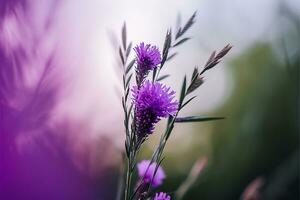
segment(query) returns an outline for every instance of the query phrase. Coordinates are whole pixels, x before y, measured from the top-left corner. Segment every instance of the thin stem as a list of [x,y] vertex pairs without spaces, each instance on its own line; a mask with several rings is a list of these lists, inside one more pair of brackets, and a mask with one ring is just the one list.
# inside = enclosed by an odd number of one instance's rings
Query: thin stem
[[130,171],[132,170],[130,170],[131,166],[131,158],[130,160],[131,154],[127,160],[127,164],[126,177],[125,193],[125,199],[123,200],[128,200],[129,198],[130,191],[131,179],[132,175]]
[[123,200],[129,200],[130,198],[131,187],[132,177],[135,166],[134,167],[134,162],[136,158],[136,153],[135,146],[133,145],[129,148],[131,148],[129,158],[127,158],[127,162],[126,177],[125,193],[124,197],[126,198]]
[[122,161],[120,168],[120,172],[118,173],[120,173],[118,182],[118,186],[116,200],[121,200],[124,186],[124,170],[125,172],[124,166],[125,168],[124,164],[126,159],[124,154],[122,154],[122,159],[123,163]]

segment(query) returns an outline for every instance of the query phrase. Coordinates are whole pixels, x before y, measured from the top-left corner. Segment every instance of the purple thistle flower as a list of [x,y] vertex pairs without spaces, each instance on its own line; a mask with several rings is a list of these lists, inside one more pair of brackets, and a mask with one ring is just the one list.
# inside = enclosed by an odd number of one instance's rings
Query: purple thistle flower
[[136,53],[136,60],[137,64],[136,71],[136,77],[137,85],[141,85],[141,84],[150,71],[155,69],[161,62],[161,55],[158,48],[156,46],[152,46],[149,44],[145,45],[143,42],[139,44],[141,45],[135,47],[134,49]]
[[136,111],[135,110],[136,124],[136,132],[137,136],[140,141],[148,135],[153,133],[154,129],[154,125],[162,118],[166,118],[170,115],[174,115],[178,108],[178,102],[173,100],[175,92],[168,87],[160,83],[153,83],[147,80],[139,89],[136,85],[133,90],[133,95]]
[[154,200],[171,200],[171,197],[165,193],[161,192],[160,193],[156,193],[155,198],[154,196]]
[[151,180],[152,180],[151,186],[153,187],[157,187],[162,184],[162,183],[166,176],[162,168],[163,167],[158,166],[155,176],[154,175],[157,165],[158,164],[154,162],[150,165],[151,160],[144,160],[140,162],[139,162],[137,166],[138,170],[138,174],[141,179],[142,183],[146,184],[150,184]]

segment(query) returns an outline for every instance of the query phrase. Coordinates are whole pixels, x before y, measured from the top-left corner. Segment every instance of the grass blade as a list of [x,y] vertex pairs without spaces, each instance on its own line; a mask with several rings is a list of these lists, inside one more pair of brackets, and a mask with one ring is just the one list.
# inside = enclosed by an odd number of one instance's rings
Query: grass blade
[[175,120],[176,123],[180,123],[195,122],[201,122],[210,121],[217,120],[226,119],[223,117],[213,117],[197,116],[190,116],[188,117],[177,117]]

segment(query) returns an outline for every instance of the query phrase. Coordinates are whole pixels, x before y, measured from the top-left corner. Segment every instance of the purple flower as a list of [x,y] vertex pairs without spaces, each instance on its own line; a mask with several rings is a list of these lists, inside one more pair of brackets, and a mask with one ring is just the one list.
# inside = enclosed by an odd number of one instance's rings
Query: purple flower
[[162,184],[162,183],[166,176],[162,168],[159,166],[156,172],[155,177],[154,175],[157,165],[154,161],[150,166],[150,160],[144,160],[137,164],[138,172],[138,174],[144,184],[149,184],[151,181],[152,179],[152,184],[151,182],[152,187],[157,187]]
[[154,125],[162,118],[166,118],[170,115],[174,115],[178,108],[178,102],[174,101],[173,100],[175,92],[168,87],[160,83],[153,83],[147,80],[139,89],[136,85],[133,90],[133,95],[136,111],[135,110],[136,124],[136,130],[137,136],[140,140],[144,138],[149,134],[153,133],[154,129]]
[[171,197],[165,193],[161,192],[160,193],[156,193],[155,198],[154,196],[154,200],[171,200]]
[[141,84],[147,75],[148,75],[149,71],[155,69],[161,62],[161,56],[159,51],[157,47],[156,46],[152,46],[149,44],[145,45],[144,43],[140,43],[140,45],[135,47],[134,49],[136,53],[136,63],[137,61],[136,73],[137,85],[141,85]]

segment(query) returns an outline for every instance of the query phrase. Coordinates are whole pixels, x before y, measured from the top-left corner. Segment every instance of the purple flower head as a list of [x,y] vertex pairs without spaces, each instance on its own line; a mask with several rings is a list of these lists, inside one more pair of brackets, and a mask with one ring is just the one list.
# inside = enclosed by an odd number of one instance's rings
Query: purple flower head
[[171,200],[171,197],[165,193],[161,192],[160,193],[156,193],[155,198],[154,196],[154,200]]
[[166,118],[170,115],[174,115],[178,108],[178,102],[173,100],[175,92],[168,87],[160,83],[153,83],[147,80],[139,89],[136,85],[133,90],[133,95],[136,111],[135,110],[136,122],[136,129],[138,138],[141,139],[145,137],[149,134],[153,133],[154,129],[154,125],[162,118]]
[[137,166],[138,170],[138,174],[141,179],[143,179],[143,183],[148,184],[152,181],[151,186],[153,187],[157,187],[162,184],[162,183],[166,176],[162,168],[159,166],[154,177],[153,176],[155,172],[157,165],[154,161],[150,166],[150,160],[144,160],[140,162],[139,162]]
[[137,65],[136,69],[137,79],[137,84],[140,85],[143,81],[149,72],[151,70],[155,69],[161,62],[161,55],[157,47],[156,46],[152,46],[149,44],[145,45],[142,41],[142,43],[134,48],[134,49],[136,53],[136,59]]

